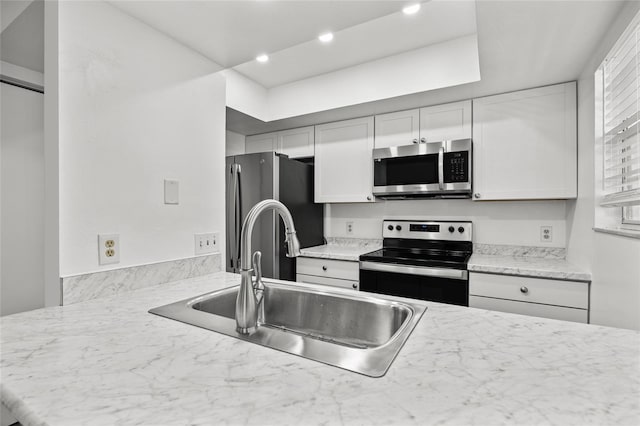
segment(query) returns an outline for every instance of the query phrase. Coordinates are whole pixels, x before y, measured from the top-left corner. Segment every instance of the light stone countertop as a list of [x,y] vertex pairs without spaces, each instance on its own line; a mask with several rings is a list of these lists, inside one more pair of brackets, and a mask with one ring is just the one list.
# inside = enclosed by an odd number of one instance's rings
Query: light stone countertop
[[[508,275],[515,275],[553,279],[585,281],[591,281],[591,274],[583,269],[570,263],[563,259],[542,257],[492,254],[472,254],[468,264],[468,270],[472,272],[481,272]],[[330,239],[329,244],[307,248],[301,250],[302,256],[307,257],[353,261],[358,261],[360,255],[377,250],[383,246],[381,240]]]
[[427,302],[429,308],[385,376],[374,379],[147,313],[147,309],[238,283],[239,275],[220,273],[136,290],[122,295],[2,317],[0,321],[1,357],[1,400],[24,425],[188,425],[233,424],[279,425],[352,424],[390,424],[575,425],[594,424],[637,425],[640,421],[640,332],[565,322]]
[[508,275],[514,275],[553,279],[584,281],[591,281],[591,274],[583,269],[570,263],[563,259],[555,259],[532,257],[523,257],[499,255],[473,254],[468,263],[468,270],[471,272],[481,272]]
[[359,261],[359,256],[382,248],[382,240],[364,239],[330,238],[328,244],[301,249],[301,256],[306,257],[352,261]]

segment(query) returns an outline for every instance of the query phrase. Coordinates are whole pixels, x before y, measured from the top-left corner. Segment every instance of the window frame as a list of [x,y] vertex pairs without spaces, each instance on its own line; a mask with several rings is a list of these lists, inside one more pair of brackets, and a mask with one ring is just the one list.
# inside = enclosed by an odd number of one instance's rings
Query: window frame
[[[628,208],[640,209],[640,202],[632,196],[631,199],[613,200],[606,195],[616,194],[605,188],[606,149],[605,104],[605,65],[620,52],[620,48],[628,42],[630,37],[636,37],[636,56],[640,45],[640,12],[637,12],[620,36],[616,41],[594,73],[595,97],[595,169],[595,185],[594,192],[595,200],[594,231],[607,232],[636,238],[640,238],[640,219],[629,219]],[[636,112],[640,113],[640,75],[637,74],[637,103]],[[636,68],[640,67],[640,62],[636,58]]]

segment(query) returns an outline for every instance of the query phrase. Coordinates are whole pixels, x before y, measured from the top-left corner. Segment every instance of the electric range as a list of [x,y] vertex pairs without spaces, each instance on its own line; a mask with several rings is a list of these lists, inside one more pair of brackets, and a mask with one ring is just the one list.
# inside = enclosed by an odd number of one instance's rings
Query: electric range
[[461,221],[433,221],[383,220],[383,248],[360,256],[360,290],[437,302],[468,306],[468,276],[467,265],[472,252],[472,223]]

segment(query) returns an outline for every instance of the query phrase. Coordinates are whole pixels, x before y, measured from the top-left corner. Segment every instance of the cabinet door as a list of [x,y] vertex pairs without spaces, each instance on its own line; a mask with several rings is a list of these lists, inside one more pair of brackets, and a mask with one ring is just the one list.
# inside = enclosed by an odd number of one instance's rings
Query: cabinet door
[[375,139],[374,144],[375,148],[383,148],[397,146],[408,145],[419,142],[419,109],[397,112],[379,115],[375,116]]
[[564,199],[577,197],[577,154],[576,87],[575,82],[475,99],[473,106],[474,176],[474,200],[540,199]]
[[446,140],[465,139],[471,138],[472,134],[471,127],[472,117],[471,113],[472,109],[470,100],[422,108],[420,110],[420,138],[421,142],[434,142]]
[[245,142],[245,149],[246,153],[253,153],[275,151],[277,147],[277,131],[272,133],[260,134],[257,135],[247,136]]
[[278,132],[278,139],[276,151],[287,155],[291,158],[295,158],[314,157],[314,127],[312,126],[294,129]]
[[367,117],[316,126],[315,131],[315,203],[350,202],[371,202],[375,200],[372,194],[373,178],[373,166],[372,153],[374,141],[373,133],[374,129],[374,117]]

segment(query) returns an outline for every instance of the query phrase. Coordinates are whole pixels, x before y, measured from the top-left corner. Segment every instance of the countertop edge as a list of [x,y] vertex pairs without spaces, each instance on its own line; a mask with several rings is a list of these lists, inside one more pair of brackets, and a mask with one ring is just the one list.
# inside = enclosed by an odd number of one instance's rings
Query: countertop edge
[[29,409],[22,399],[19,398],[10,391],[4,384],[0,383],[0,399],[2,403],[10,412],[13,417],[23,426],[44,426],[49,424],[41,419],[33,410]]
[[592,282],[591,274],[578,272],[566,273],[561,272],[536,269],[531,269],[512,267],[496,267],[480,265],[469,265],[468,270],[470,272],[524,277],[550,279],[566,281]]

